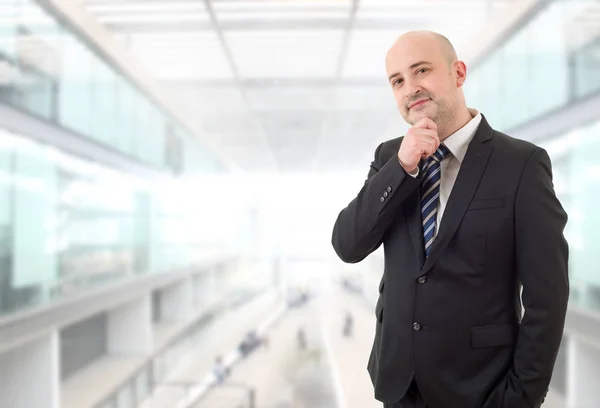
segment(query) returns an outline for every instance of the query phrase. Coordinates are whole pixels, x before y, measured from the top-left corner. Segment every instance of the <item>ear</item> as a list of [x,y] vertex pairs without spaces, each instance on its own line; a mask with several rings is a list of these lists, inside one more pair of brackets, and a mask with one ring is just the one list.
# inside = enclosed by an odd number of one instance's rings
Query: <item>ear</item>
[[453,73],[455,77],[456,81],[456,84],[457,88],[461,88],[464,83],[466,79],[467,73],[467,68],[464,62],[462,61],[455,61],[453,65]]

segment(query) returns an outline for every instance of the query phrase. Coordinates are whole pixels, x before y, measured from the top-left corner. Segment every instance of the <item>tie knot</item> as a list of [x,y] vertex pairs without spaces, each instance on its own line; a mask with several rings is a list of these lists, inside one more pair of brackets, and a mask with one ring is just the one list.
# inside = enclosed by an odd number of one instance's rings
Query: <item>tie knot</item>
[[431,159],[440,162],[450,153],[449,149],[444,145],[440,144],[438,148],[430,158]]

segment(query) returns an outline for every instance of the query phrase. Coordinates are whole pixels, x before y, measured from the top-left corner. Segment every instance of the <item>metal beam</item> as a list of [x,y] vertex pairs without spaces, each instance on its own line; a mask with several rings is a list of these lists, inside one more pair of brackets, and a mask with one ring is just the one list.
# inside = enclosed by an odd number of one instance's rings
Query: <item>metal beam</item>
[[93,141],[87,136],[66,129],[58,125],[36,117],[19,109],[0,102],[0,123],[3,128],[17,134],[57,148],[93,162],[99,163],[124,172],[137,175],[145,179],[151,179],[155,177],[165,177],[170,174],[165,171],[144,163],[105,144]]
[[[204,0],[205,6],[210,17],[211,24],[211,28],[216,34],[218,38],[231,71],[236,82],[239,82],[240,78],[239,71],[234,59],[231,51],[224,37],[223,30],[220,25],[215,13],[214,8],[212,4],[212,0]],[[194,23],[192,24],[198,25],[198,23]]]
[[600,112],[600,91],[596,93],[576,101],[569,101],[566,106],[562,106],[535,119],[526,123],[507,130],[508,134],[514,137],[534,142],[540,142],[551,137],[566,133],[573,129],[574,124],[581,126],[598,120],[598,112]]
[[[348,30],[348,21],[344,19],[303,19],[275,20],[235,20],[219,22],[219,30],[223,32],[234,30],[258,30],[262,31],[277,30]],[[210,31],[214,29],[214,24],[209,22],[168,21],[152,23],[103,23],[107,28],[114,32],[167,32],[171,31],[184,32],[191,32]],[[412,19],[382,20],[374,19],[363,19],[354,21],[352,29],[375,31],[406,30],[416,29],[431,21],[416,21]]]
[[345,31],[337,63],[335,74],[337,78],[341,78],[344,64],[348,50],[351,36],[356,21],[356,17],[360,2],[360,0],[353,0],[352,6],[350,14]]

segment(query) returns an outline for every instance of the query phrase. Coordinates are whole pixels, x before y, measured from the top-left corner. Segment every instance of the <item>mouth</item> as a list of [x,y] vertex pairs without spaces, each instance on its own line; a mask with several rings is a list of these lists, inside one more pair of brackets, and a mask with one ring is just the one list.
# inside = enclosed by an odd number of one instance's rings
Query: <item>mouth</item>
[[417,107],[421,106],[430,100],[431,99],[424,99],[411,103],[408,108],[409,110]]

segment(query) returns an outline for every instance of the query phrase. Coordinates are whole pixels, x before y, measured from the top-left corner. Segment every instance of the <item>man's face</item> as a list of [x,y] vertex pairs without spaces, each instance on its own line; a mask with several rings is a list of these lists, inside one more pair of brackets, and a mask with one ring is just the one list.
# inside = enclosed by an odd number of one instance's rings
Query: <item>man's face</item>
[[392,87],[399,110],[406,122],[413,125],[423,117],[429,117],[438,125],[451,119],[458,95],[456,79],[452,72],[454,64],[450,65],[448,58],[444,56],[439,44],[434,38],[427,36],[406,36],[397,41],[387,54],[386,61],[386,66],[389,82]]

